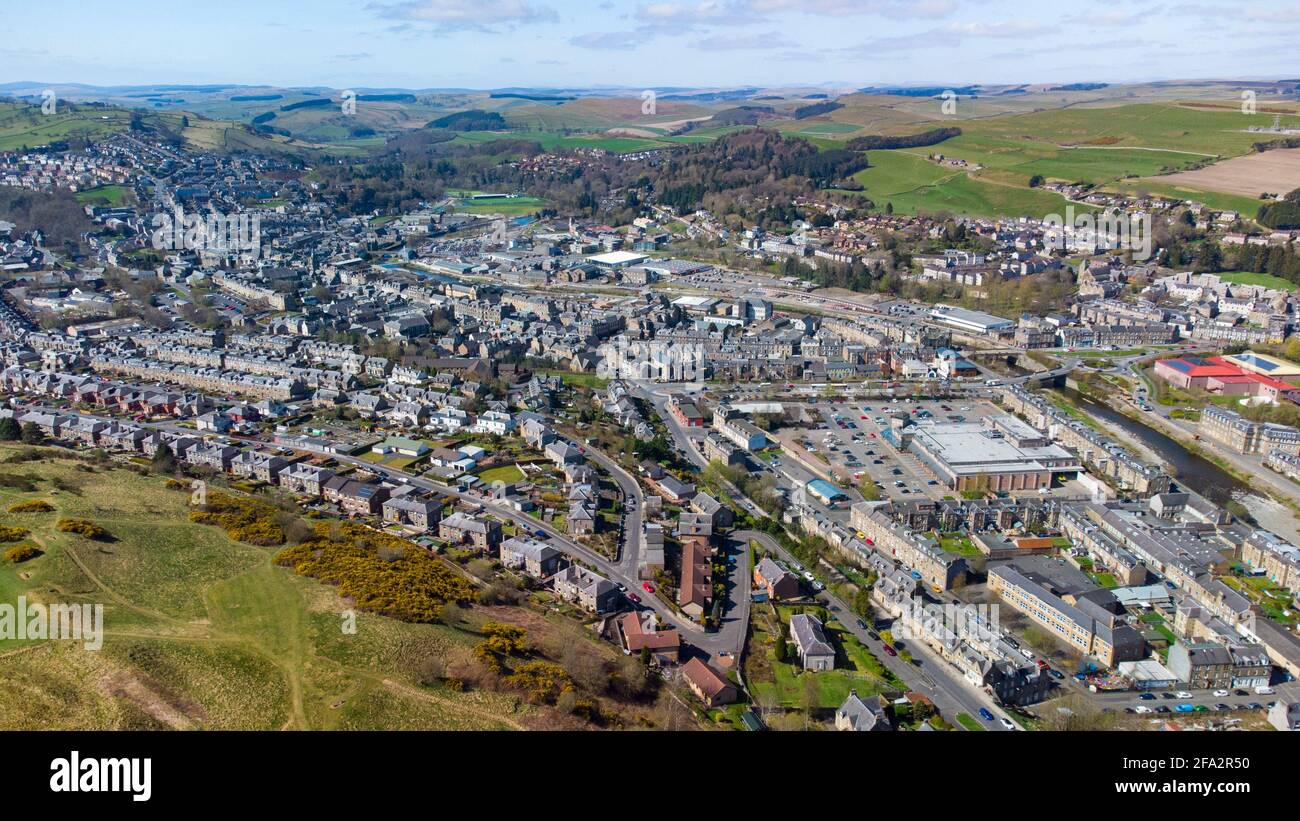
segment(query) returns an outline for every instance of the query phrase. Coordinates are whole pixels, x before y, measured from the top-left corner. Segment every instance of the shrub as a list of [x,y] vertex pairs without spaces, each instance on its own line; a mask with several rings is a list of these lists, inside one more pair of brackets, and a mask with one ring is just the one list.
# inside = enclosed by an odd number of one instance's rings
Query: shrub
[[317,523],[314,537],[278,552],[275,562],[293,568],[295,572],[337,586],[340,594],[352,599],[360,609],[411,622],[433,623],[440,620],[443,605],[448,603],[467,604],[475,600],[477,591],[474,585],[442,561],[407,540],[353,523],[330,520]]
[[49,503],[43,500],[30,500],[23,502],[15,503],[8,508],[8,513],[46,513],[54,511],[54,507]]
[[59,519],[55,528],[61,532],[77,534],[89,539],[100,540],[106,540],[109,536],[108,530],[90,520],[73,518]]
[[510,675],[504,679],[507,684],[524,691],[532,702],[553,704],[564,691],[573,688],[573,681],[563,667],[550,662],[537,660],[523,663]]
[[190,519],[195,522],[214,525],[222,528],[230,538],[250,544],[262,546],[283,545],[286,540],[284,529],[277,521],[279,510],[268,503],[218,492],[209,492],[207,503],[203,509],[190,512]]
[[30,532],[26,529],[17,527],[5,526],[0,526],[0,542],[15,542],[24,539]]
[[35,558],[43,554],[43,551],[37,546],[29,542],[24,542],[4,552],[4,560],[17,564]]

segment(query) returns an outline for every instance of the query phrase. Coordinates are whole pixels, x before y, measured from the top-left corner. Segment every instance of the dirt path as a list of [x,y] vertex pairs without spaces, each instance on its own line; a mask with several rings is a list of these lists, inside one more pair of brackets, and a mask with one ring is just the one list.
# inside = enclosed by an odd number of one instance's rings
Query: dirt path
[[512,729],[523,731],[527,729],[525,726],[503,715],[485,709],[443,698],[430,692],[420,690],[409,685],[375,674],[357,671],[360,675],[380,683],[387,688],[403,695],[434,703],[463,712],[472,714],[489,721],[506,724]]

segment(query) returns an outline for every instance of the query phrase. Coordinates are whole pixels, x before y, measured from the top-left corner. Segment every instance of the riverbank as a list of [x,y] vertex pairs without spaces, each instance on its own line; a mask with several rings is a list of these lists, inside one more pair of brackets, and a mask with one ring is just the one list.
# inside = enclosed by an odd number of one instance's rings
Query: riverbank
[[[1142,449],[1155,455],[1153,461],[1165,467],[1180,485],[1230,509],[1239,505],[1259,526],[1293,542],[1300,543],[1300,488],[1260,465],[1257,472],[1249,471],[1210,449],[1205,442],[1196,440],[1194,434],[1157,415],[1142,413],[1125,398],[1105,397],[1081,391],[1075,391],[1082,399],[1121,418],[1117,419],[1098,418],[1112,434],[1120,433],[1129,441],[1142,439],[1141,434],[1126,428],[1124,422],[1150,434]],[[1182,459],[1168,452],[1161,454],[1157,443],[1182,450]],[[1085,405],[1078,411],[1089,412]]]

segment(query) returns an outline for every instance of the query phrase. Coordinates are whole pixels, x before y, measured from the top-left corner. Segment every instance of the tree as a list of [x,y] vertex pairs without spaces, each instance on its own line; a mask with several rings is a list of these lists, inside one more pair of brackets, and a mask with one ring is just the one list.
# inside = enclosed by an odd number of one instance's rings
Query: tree
[[177,464],[174,454],[170,446],[165,443],[161,443],[152,458],[151,464],[151,468],[154,472],[162,474],[170,474],[175,472]]
[[1201,244],[1193,264],[1193,270],[1197,272],[1215,272],[1221,270],[1223,258],[1222,253],[1218,245],[1208,240]]
[[35,422],[28,422],[22,425],[20,437],[23,443],[30,445],[38,445],[44,442],[44,434]]
[[21,435],[21,429],[18,423],[13,417],[0,418],[0,439],[11,441],[15,441],[19,439]]

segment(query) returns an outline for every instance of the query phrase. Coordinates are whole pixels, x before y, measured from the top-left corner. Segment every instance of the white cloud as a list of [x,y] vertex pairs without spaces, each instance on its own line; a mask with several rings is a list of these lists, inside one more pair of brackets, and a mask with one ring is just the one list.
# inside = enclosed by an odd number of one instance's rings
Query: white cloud
[[715,51],[754,50],[798,49],[799,44],[778,32],[771,31],[744,35],[719,34],[701,39],[692,44],[693,48]]
[[554,21],[559,18],[552,9],[523,0],[406,0],[406,2],[389,3],[375,2],[367,7],[384,18],[411,23],[433,24],[442,29],[475,29],[486,30],[495,25],[515,25]]
[[634,49],[647,39],[642,33],[635,31],[614,31],[612,32],[592,32],[572,37],[567,40],[570,44],[584,49],[605,50]]

